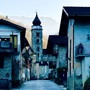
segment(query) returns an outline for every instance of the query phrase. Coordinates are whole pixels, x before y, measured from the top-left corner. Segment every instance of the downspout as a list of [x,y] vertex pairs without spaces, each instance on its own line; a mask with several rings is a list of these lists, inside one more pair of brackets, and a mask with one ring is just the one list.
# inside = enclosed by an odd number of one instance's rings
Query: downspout
[[[75,19],[73,22],[73,74],[75,74],[74,71],[74,27]],[[74,90],[75,88],[75,79],[74,80]],[[75,76],[73,77],[75,78]]]

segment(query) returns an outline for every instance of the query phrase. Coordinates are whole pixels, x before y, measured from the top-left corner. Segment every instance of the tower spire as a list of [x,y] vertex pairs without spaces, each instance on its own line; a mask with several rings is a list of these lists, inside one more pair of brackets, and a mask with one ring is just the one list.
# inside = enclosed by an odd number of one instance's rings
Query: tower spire
[[39,18],[38,17],[37,11],[36,10],[36,15],[32,23],[34,23],[32,24],[37,26],[41,24],[41,22]]
[[37,11],[36,10],[36,15],[38,15]]
[[34,51],[35,53],[36,51],[36,57],[37,61],[41,61],[42,59],[42,26],[40,25],[41,23],[41,21],[39,20],[37,12],[36,11],[36,15],[32,23],[33,23],[31,30],[32,40],[32,48]]

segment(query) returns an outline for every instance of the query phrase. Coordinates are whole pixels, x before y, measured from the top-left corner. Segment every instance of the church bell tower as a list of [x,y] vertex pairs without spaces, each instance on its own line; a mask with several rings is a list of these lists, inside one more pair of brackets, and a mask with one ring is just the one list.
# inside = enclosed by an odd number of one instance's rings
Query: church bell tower
[[42,31],[43,29],[42,28],[40,19],[38,18],[38,14],[36,12],[36,15],[32,23],[33,25],[31,27],[31,38],[32,44],[32,48],[36,54],[37,56],[37,61],[41,61],[42,59]]

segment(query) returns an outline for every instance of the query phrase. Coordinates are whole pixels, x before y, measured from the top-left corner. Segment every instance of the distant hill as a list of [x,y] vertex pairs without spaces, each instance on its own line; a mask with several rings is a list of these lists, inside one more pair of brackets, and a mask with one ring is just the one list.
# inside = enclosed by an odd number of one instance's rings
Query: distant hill
[[[41,24],[43,28],[43,47],[46,48],[47,44],[48,35],[58,34],[59,30],[59,23],[58,23],[53,19],[49,17],[39,17],[41,21]],[[15,21],[21,24],[25,27],[27,28],[26,37],[31,44],[31,36],[30,32],[32,24],[32,22],[35,17],[31,18],[22,16],[23,17],[15,16],[8,16],[9,19],[10,17],[10,19]]]

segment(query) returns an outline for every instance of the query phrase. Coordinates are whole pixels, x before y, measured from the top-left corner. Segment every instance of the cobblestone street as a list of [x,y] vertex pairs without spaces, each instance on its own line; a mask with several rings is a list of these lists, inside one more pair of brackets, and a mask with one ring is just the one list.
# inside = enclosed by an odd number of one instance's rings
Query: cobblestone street
[[62,86],[60,86],[51,81],[47,80],[34,80],[32,81],[26,81],[20,88],[16,89],[11,89],[14,90],[65,90],[67,89]]

